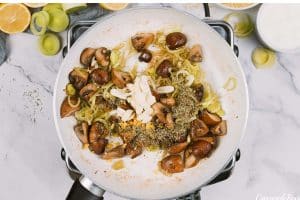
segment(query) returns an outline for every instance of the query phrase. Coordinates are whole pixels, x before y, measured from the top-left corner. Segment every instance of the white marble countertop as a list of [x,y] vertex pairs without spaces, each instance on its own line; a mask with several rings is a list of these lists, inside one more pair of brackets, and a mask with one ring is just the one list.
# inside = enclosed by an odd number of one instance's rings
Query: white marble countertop
[[[10,36],[8,40],[10,51],[9,57],[5,63],[0,66],[0,122],[1,126],[0,131],[0,199],[42,199],[47,200],[64,199],[73,182],[66,171],[65,164],[60,157],[61,146],[57,137],[52,117],[52,98],[54,81],[62,59],[61,53],[54,57],[46,57],[41,55],[35,46],[37,38],[32,35],[24,33]],[[242,155],[240,160],[236,165],[233,175],[226,181],[203,188],[201,194],[203,200],[222,199],[255,199],[257,195],[266,196],[300,196],[300,163],[299,159],[300,147],[300,68],[299,64],[300,54],[278,54],[278,63],[273,68],[261,70],[255,68],[251,61],[251,52],[258,44],[254,33],[251,37],[235,40],[240,50],[239,59],[242,65],[248,81],[250,97],[250,110],[247,130],[243,141],[240,146]],[[184,9],[200,17],[204,16],[202,5],[176,5],[175,7]],[[212,6],[211,10],[212,18],[221,19],[228,11]],[[122,199],[110,194],[106,194],[107,199]],[[254,16],[258,7],[247,11]]]

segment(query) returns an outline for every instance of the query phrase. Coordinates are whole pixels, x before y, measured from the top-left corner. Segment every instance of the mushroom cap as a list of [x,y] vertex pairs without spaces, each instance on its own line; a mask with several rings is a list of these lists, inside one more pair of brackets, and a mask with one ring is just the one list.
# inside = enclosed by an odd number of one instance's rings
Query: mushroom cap
[[85,48],[82,52],[80,56],[80,60],[81,64],[87,67],[91,64],[92,58],[94,57],[96,50],[93,48],[87,47],[89,48]]

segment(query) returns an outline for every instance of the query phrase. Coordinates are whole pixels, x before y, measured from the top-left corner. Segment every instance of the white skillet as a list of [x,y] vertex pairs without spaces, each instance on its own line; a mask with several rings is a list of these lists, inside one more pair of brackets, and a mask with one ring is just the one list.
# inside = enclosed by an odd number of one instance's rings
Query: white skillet
[[[248,95],[246,82],[241,66],[232,50],[224,40],[213,29],[196,17],[186,13],[169,8],[134,8],[111,14],[103,18],[88,30],[79,38],[70,50],[61,65],[56,81],[54,93],[54,118],[59,138],[65,150],[79,170],[94,183],[103,189],[121,196],[136,199],[166,199],[181,196],[190,193],[203,185],[215,177],[218,173],[227,163],[237,148],[245,129],[248,113]],[[199,43],[202,45],[204,53],[204,61],[201,65],[206,74],[207,79],[212,83],[214,89],[218,91],[222,91],[222,86],[230,76],[237,78],[237,86],[235,90],[228,92],[222,93],[222,103],[226,113],[225,118],[228,123],[228,132],[226,136],[222,137],[218,147],[209,158],[200,162],[196,167],[186,170],[182,173],[174,174],[171,176],[166,176],[159,172],[157,168],[157,162],[161,159],[160,152],[147,152],[133,160],[129,158],[124,158],[125,168],[117,171],[111,169],[112,162],[102,160],[96,155],[87,150],[81,149],[81,144],[73,132],[73,127],[76,121],[72,117],[61,119],[59,115],[60,111],[60,106],[65,96],[64,88],[68,81],[68,74],[75,66],[80,66],[79,57],[82,50],[87,47],[99,47],[104,46],[110,48],[127,39],[138,32],[152,32],[174,26],[181,27],[182,32],[187,35],[188,41],[188,45]]]

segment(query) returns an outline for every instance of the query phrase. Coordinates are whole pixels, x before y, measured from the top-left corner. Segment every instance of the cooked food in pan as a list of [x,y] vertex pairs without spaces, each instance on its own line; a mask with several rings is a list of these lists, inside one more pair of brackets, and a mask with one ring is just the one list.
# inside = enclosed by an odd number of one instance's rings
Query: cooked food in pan
[[83,50],[80,56],[80,62],[82,66],[74,68],[69,74],[69,81],[65,89],[67,95],[61,106],[61,117],[75,116],[77,123],[73,130],[79,140],[93,152],[103,159],[113,159],[128,156],[133,159],[141,155],[144,151],[163,150],[165,155],[159,163],[160,169],[167,173],[178,173],[196,165],[202,159],[208,157],[217,145],[218,137],[225,135],[227,131],[226,121],[221,118],[224,114],[219,97],[206,80],[200,64],[204,58],[200,43],[187,46],[188,37],[183,32],[173,32],[166,34],[160,31],[155,33],[137,33],[128,40],[111,49],[105,47],[93,48],[89,47]]

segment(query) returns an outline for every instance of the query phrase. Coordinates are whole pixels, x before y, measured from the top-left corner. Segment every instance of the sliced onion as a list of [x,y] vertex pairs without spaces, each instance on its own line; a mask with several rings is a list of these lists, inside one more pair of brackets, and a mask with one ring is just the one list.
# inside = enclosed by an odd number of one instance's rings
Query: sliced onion
[[59,52],[60,48],[60,40],[58,36],[52,33],[47,33],[47,34],[40,36],[39,41],[39,48],[40,50],[43,54],[48,56],[55,55]]
[[254,28],[254,25],[249,15],[248,15],[244,13],[230,13],[224,17],[224,20],[230,24],[233,27],[235,35],[238,37],[245,37],[249,35],[253,32]]
[[273,66],[276,60],[276,56],[275,52],[272,51],[268,49],[259,47],[259,48],[254,49],[252,53],[252,61],[256,68],[268,68]]
[[45,11],[39,11],[41,12],[37,12],[32,15],[30,27],[31,32],[35,35],[39,35],[38,36],[45,34],[47,27],[49,23],[49,18],[50,20],[49,14]]
[[68,27],[69,23],[69,18],[67,14],[62,10],[57,8],[51,8],[47,10],[47,11],[50,17],[50,20],[48,26],[49,29],[54,32],[61,32],[65,30]]

